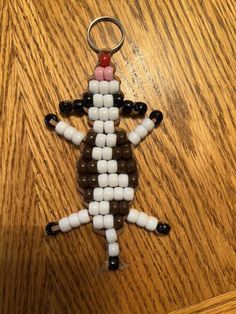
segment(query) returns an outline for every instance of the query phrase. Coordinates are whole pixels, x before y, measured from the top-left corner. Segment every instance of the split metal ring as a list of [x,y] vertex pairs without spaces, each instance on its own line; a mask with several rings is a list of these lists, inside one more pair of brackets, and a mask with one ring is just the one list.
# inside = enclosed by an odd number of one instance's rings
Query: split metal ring
[[110,22],[118,26],[119,29],[121,34],[121,39],[115,47],[109,49],[109,50],[111,53],[112,54],[118,51],[124,43],[125,33],[124,29],[120,21],[113,17],[105,16],[101,16],[103,17],[99,17],[92,21],[88,28],[87,33],[87,39],[90,46],[95,52],[100,53],[105,50],[103,49],[105,48],[100,48],[95,45],[93,39],[92,41],[91,34],[92,28],[96,25],[102,22]]

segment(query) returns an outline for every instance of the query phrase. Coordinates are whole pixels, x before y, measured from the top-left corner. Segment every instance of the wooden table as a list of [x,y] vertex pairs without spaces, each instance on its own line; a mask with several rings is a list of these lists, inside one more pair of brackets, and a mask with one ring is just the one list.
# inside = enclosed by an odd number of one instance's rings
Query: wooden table
[[[1,290],[0,313],[168,313],[178,310],[174,313],[236,313],[235,272],[235,248],[233,222],[235,211],[235,65],[235,2],[228,0],[119,1],[31,0],[1,0],[1,47],[1,149],[2,158],[1,181],[2,203],[1,210],[0,247],[1,257],[0,284]],[[96,54],[87,47],[86,30],[91,20],[103,14],[119,17],[127,33],[124,47],[113,57],[126,99],[145,101],[148,105],[148,113],[157,108],[163,111],[165,117],[162,126],[153,132],[135,151],[140,171],[139,187],[133,207],[169,221],[172,227],[172,233],[166,237],[159,237],[133,225],[126,225],[119,239],[122,259],[128,266],[125,270],[114,272],[102,272],[101,267],[105,259],[105,240],[94,233],[89,225],[54,238],[47,238],[44,233],[45,224],[49,221],[58,219],[82,208],[81,196],[77,190],[75,164],[80,155],[80,150],[46,129],[43,122],[44,116],[49,112],[59,113],[59,100],[79,98],[87,86],[87,79],[93,72],[97,59]],[[117,40],[117,33],[97,30],[94,36],[98,43],[106,45]],[[87,116],[82,118],[72,117],[65,120],[84,132],[88,129]],[[139,122],[131,118],[123,118],[120,126],[131,131]]]

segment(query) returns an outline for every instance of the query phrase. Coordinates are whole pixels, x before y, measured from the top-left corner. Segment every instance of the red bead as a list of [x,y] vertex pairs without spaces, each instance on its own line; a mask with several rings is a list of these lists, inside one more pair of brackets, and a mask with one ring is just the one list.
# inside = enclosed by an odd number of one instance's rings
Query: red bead
[[99,57],[100,66],[105,67],[109,66],[110,64],[111,58],[111,54],[109,53],[101,53]]

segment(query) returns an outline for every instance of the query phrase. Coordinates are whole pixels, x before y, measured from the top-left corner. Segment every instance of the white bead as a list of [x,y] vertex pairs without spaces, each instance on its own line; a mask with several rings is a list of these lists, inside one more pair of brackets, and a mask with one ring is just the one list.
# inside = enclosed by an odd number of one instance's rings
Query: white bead
[[111,160],[112,158],[112,148],[110,147],[104,147],[102,150],[102,158],[105,160]]
[[109,82],[109,86],[110,84],[109,88],[110,94],[114,94],[119,92],[119,81],[115,80],[113,80]]
[[106,94],[108,95],[104,95],[103,98],[103,103],[104,107],[110,108],[108,107],[113,107],[114,104],[113,97],[111,94]]
[[113,121],[118,120],[119,118],[119,109],[116,107],[113,107],[109,108],[109,119]]
[[103,194],[103,198],[105,201],[109,201],[113,200],[114,194],[113,188],[109,187],[105,187],[107,188],[104,188]]
[[142,212],[140,212],[137,219],[136,223],[139,227],[143,227],[146,226],[146,225],[148,221],[148,215],[146,213]]
[[64,137],[68,140],[72,140],[73,135],[78,131],[73,127],[70,126],[66,128],[63,134]]
[[128,187],[129,179],[128,175],[126,174],[120,174],[119,177],[119,186],[124,188],[127,187]]
[[109,214],[107,215],[105,215],[104,218],[104,228],[106,229],[110,229],[114,227],[114,219],[113,215]]
[[103,95],[99,94],[94,94],[93,97],[93,105],[96,107],[103,107]]
[[157,228],[158,220],[156,217],[150,216],[148,218],[147,224],[145,226],[146,229],[150,231],[153,231]]
[[107,174],[105,173],[103,174],[99,174],[98,177],[98,183],[99,187],[102,187],[103,188],[108,186],[109,184],[109,179]]
[[115,132],[114,121],[107,120],[109,121],[105,121],[104,124],[104,129],[105,133],[110,134]]
[[108,168],[108,162],[105,160],[99,160],[97,163],[97,169],[98,173],[106,173]]
[[106,139],[106,146],[110,147],[114,147],[116,146],[117,136],[116,134],[107,134]]
[[103,188],[99,187],[95,188],[94,187],[93,194],[93,199],[96,201],[102,201],[103,199]]
[[134,129],[134,133],[135,131],[140,137],[142,139],[146,137],[148,133],[148,131],[144,126],[140,124],[141,125],[139,125]]
[[61,121],[57,123],[55,129],[56,133],[60,134],[58,135],[63,135],[64,132],[67,127],[69,127],[69,126],[66,122],[62,121]]
[[94,147],[92,150],[92,159],[95,160],[100,160],[102,159],[103,149],[99,147]]
[[85,137],[85,136],[86,135],[81,132],[78,131],[73,135],[72,140],[73,144],[77,145],[78,146],[79,146]]
[[107,172],[110,173],[117,173],[118,168],[117,163],[117,161],[115,160],[109,160],[107,163]]
[[98,216],[94,216],[93,219],[93,227],[96,229],[103,229],[104,225],[103,220],[103,216],[101,215],[96,215]]
[[99,107],[98,117],[99,115],[99,120],[105,121],[109,120],[109,109],[104,107],[100,108]]
[[117,234],[115,229],[113,227],[112,229],[108,229],[105,231],[106,237],[108,243],[112,243],[117,241]]
[[99,214],[99,202],[95,201],[91,202],[89,204],[89,215],[94,216]]
[[96,120],[95,122],[94,120],[93,127],[94,132],[99,133],[103,133],[104,127],[104,122],[99,120]]
[[88,115],[89,119],[93,121],[98,120],[99,114],[99,109],[96,107],[90,107],[88,110]]
[[100,86],[99,81],[95,80],[91,80],[90,82],[89,80],[89,90],[92,94],[96,94],[99,93],[99,88]]
[[59,227],[62,232],[67,232],[71,230],[72,228],[71,224],[70,226],[69,218],[67,217],[63,217],[65,218],[61,218],[59,221]]
[[118,256],[119,254],[119,246],[117,242],[112,242],[114,243],[109,243],[108,246],[108,252],[109,256]]
[[99,213],[102,215],[107,215],[109,212],[110,206],[108,201],[101,201],[100,204],[99,209]]
[[69,222],[72,228],[75,228],[80,226],[81,224],[80,220],[79,219],[78,213],[74,213],[72,214],[67,218],[69,218]]
[[104,134],[99,133],[99,134],[96,135],[95,144],[97,147],[104,147],[106,144],[106,140],[107,136]]
[[134,189],[130,187],[126,187],[125,189],[124,187],[124,200],[129,201],[133,200],[134,196]]
[[151,119],[147,118],[146,118],[142,121],[141,125],[145,127],[149,133],[150,132],[154,129],[154,125],[155,126],[153,121]]
[[136,146],[141,140],[141,137],[135,132],[133,131],[128,134],[128,139],[132,144]]
[[118,174],[114,173],[113,174],[109,174],[109,186],[112,187],[117,187],[119,184]]
[[87,209],[83,209],[78,212],[79,218],[82,224],[86,224],[86,223],[90,222],[90,218],[88,214],[88,210]]
[[115,187],[114,190],[114,199],[118,201],[123,200],[124,196],[124,193],[123,188],[119,187]]
[[109,92],[109,82],[107,81],[100,81],[100,94],[101,94],[105,95],[103,94],[108,94]]
[[136,223],[137,219],[138,219],[139,213],[136,209],[130,209],[129,213],[127,217],[127,221],[131,223]]

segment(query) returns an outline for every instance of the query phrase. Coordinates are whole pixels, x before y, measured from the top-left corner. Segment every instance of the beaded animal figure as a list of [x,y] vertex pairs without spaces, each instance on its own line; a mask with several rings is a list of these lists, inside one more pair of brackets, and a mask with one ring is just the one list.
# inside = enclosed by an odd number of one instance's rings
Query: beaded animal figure
[[54,128],[57,134],[64,137],[77,146],[81,147],[81,157],[77,164],[78,182],[79,188],[83,195],[85,208],[66,217],[62,218],[57,222],[50,222],[46,227],[46,233],[51,236],[61,232],[67,232],[84,224],[92,222],[94,230],[106,238],[108,250],[107,266],[109,270],[115,270],[119,268],[119,251],[118,236],[123,228],[124,221],[134,223],[138,226],[163,235],[170,233],[170,227],[167,223],[159,222],[157,218],[148,215],[135,209],[129,209],[134,197],[134,193],[138,183],[138,178],[136,161],[133,157],[133,149],[155,128],[162,122],[163,116],[161,112],[157,110],[151,112],[149,118],[145,118],[134,130],[127,135],[125,131],[118,128],[120,115],[129,116],[144,116],[147,110],[147,105],[142,102],[133,102],[129,100],[124,100],[124,95],[120,89],[120,81],[115,74],[115,69],[111,61],[111,51],[103,50],[99,54],[99,59],[92,78],[88,83],[88,91],[84,93],[82,99],[77,99],[73,101],[61,101],[59,106],[61,114],[68,116],[74,114],[79,115],[88,114],[89,123],[92,127],[86,135],[64,122],[59,120],[55,114],[48,114],[45,118],[45,124],[50,128]]

